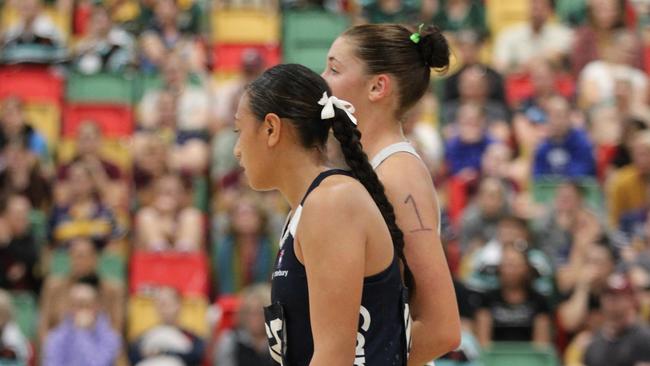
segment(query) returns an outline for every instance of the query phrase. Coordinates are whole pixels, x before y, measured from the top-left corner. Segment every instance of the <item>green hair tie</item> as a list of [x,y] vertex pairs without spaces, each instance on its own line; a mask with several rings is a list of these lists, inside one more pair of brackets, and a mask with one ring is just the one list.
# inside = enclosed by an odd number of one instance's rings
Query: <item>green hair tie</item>
[[421,32],[424,25],[424,23],[423,23],[419,25],[418,30],[416,33],[412,33],[410,37],[410,39],[413,43],[417,44],[420,42],[421,36]]

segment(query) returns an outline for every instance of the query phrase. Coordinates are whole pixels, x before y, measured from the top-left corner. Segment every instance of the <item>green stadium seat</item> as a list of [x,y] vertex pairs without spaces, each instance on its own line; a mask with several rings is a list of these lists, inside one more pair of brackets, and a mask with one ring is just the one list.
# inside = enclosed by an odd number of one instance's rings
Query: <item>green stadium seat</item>
[[298,63],[306,66],[319,73],[325,68],[327,52],[333,41],[344,31],[350,26],[350,20],[346,16],[338,15],[327,12],[314,10],[306,10],[304,11],[288,11],[284,13],[283,22],[283,62],[288,63]]
[[30,292],[24,292],[11,292],[14,309],[14,314],[16,322],[27,339],[34,340],[36,335],[38,309],[37,304],[37,300],[34,294]]
[[203,176],[197,176],[192,179],[193,202],[193,206],[202,212],[207,213],[209,208],[209,181],[207,177]]
[[30,229],[32,234],[34,238],[40,251],[47,243],[48,237],[48,218],[45,212],[38,210],[34,209],[29,212]]
[[484,366],[558,366],[560,364],[555,351],[552,347],[546,347],[536,346],[529,342],[497,342],[488,348],[483,350],[481,357]]
[[26,366],[26,364],[22,362],[14,360],[8,360],[0,359],[0,366]]
[[[567,181],[567,178],[559,177],[545,177],[534,180],[531,187],[534,200],[539,203],[551,203],[555,195],[555,191],[561,183]],[[576,180],[583,191],[586,201],[595,208],[601,208],[604,206],[603,199],[603,194],[600,185],[596,179],[588,177],[584,177]]]
[[131,105],[134,101],[135,83],[133,77],[106,73],[90,75],[85,75],[77,73],[71,73],[68,78],[66,94],[68,102],[81,103],[100,103],[123,104]]

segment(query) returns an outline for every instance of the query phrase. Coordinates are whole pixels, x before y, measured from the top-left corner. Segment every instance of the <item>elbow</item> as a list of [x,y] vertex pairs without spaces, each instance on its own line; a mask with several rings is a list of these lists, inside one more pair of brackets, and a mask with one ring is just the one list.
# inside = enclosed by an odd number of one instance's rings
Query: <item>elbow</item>
[[457,328],[452,331],[449,331],[443,339],[443,345],[446,353],[453,351],[459,348],[461,343],[461,329],[459,325]]
[[452,327],[442,328],[440,333],[436,336],[430,338],[426,347],[430,350],[435,353],[432,358],[437,358],[455,350],[460,346],[461,342],[461,330],[460,325],[456,327]]

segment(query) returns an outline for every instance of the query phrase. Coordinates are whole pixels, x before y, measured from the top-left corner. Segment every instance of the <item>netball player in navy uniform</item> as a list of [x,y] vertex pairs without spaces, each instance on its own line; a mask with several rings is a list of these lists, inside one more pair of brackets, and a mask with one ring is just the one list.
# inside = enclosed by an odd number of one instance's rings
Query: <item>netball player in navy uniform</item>
[[[410,270],[403,258],[403,239],[382,186],[363,152],[351,105],[332,97],[328,86],[320,76],[300,65],[279,65],[267,71],[249,86],[241,100],[236,114],[236,129],[240,135],[235,148],[235,153],[252,187],[257,190],[278,189],[290,203],[292,212],[285,228],[272,279],[272,304],[264,310],[272,357],[281,365],[292,366],[406,365],[409,325],[408,309],[400,268],[406,273]],[[340,142],[349,171],[328,169],[325,147],[330,129]]]
[[409,364],[419,366],[456,348],[460,341],[460,322],[453,286],[439,236],[439,209],[435,189],[429,172],[413,148],[405,139],[400,121],[408,110],[422,97],[429,86],[431,70],[441,70],[448,67],[450,51],[446,40],[438,29],[431,27],[421,27],[417,30],[394,24],[373,24],[353,27],[341,35],[332,45],[329,51],[326,70],[322,74],[337,97],[350,101],[355,107],[364,149],[384,186],[389,200],[394,207],[398,225],[403,230],[405,245],[404,252],[413,274],[414,285],[407,281],[411,294],[410,302],[413,319],[412,334],[413,340]]

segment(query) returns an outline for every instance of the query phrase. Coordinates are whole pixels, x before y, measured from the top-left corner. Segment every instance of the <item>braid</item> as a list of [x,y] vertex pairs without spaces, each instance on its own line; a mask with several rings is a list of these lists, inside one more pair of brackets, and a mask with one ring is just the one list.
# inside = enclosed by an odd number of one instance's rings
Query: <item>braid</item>
[[414,279],[404,255],[404,238],[403,233],[397,224],[394,209],[385,194],[384,186],[379,180],[377,175],[370,164],[366,153],[362,150],[361,139],[361,133],[351,122],[345,113],[337,109],[336,116],[332,122],[332,127],[334,135],[340,143],[346,162],[351,169],[353,176],[358,179],[370,194],[375,203],[378,207],[389,229],[393,245],[396,253],[403,265],[404,269],[404,278],[406,286],[410,289],[414,289],[415,284]]

